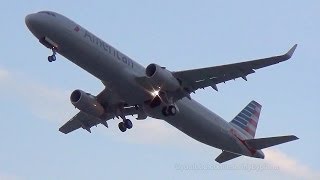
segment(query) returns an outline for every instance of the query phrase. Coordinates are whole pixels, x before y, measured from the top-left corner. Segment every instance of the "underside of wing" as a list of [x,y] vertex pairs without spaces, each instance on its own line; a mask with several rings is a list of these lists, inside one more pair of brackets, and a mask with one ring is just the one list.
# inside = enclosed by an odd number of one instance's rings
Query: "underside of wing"
[[[88,131],[89,132],[91,132],[90,128],[93,126],[95,126],[101,123],[107,126],[106,120],[108,120],[108,118],[107,118],[103,121],[98,118],[94,117],[81,111],[77,114],[60,128],[59,127],[59,131],[65,134],[67,134],[71,132],[80,128],[82,128]],[[113,117],[108,117],[111,118]]]
[[[106,89],[99,93],[96,97],[90,94],[80,90],[75,90],[71,95],[71,97],[74,97],[76,104],[72,103],[81,111],[63,125],[59,130],[61,132],[66,134],[78,129],[82,128],[91,133],[91,127],[100,124],[104,125],[104,126],[108,127],[107,121],[116,117],[119,118],[119,117],[123,118],[129,115],[138,115],[137,119],[145,119],[147,116],[142,109],[135,106],[130,106],[126,104],[123,100],[119,98],[116,93],[112,93],[111,91],[106,88]],[[99,107],[98,111],[94,111]],[[81,101],[79,99],[85,99]]]
[[262,68],[282,62],[290,59],[298,45],[294,45],[286,54],[278,56],[249,61],[225,65],[197,69],[182,71],[173,72],[174,76],[178,79],[182,81],[182,85],[191,92],[193,92],[200,88],[211,87],[217,90],[216,84],[217,84],[238,78],[242,78],[245,80],[247,80],[246,76],[250,74],[255,72],[255,70]]
[[[59,131],[65,134],[67,134],[71,132],[80,128],[82,128],[86,130],[91,133],[91,132],[90,128],[99,124],[101,124],[107,127],[108,127],[107,121],[116,117],[118,118],[120,116],[115,113],[117,112],[110,112],[105,114],[100,118],[95,117],[84,112],[81,111],[77,114],[60,128]],[[147,118],[146,114],[142,111],[133,106],[131,107],[127,107],[123,109],[123,116],[127,116],[132,115],[130,116],[137,115],[137,119],[143,119]]]

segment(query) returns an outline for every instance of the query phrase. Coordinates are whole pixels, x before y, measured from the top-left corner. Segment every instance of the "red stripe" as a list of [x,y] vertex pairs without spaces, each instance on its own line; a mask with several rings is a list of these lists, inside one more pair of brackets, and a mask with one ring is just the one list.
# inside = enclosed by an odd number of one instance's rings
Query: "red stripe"
[[252,130],[247,126],[245,129],[246,133],[247,132],[252,136],[256,135],[254,134],[256,133],[252,131],[254,130]]
[[249,123],[255,127],[257,127],[257,123],[254,119],[250,119],[249,122]]

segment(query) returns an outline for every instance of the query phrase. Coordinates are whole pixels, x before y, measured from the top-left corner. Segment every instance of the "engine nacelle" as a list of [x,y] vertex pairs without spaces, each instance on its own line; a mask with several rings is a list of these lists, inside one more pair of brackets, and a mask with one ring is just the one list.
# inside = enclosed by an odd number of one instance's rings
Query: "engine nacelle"
[[94,96],[81,90],[77,90],[73,91],[70,97],[70,99],[73,105],[80,110],[88,114],[96,117],[100,117],[101,115],[105,113],[105,111],[102,105],[98,102]]
[[178,80],[173,76],[171,72],[164,68],[156,64],[151,64],[147,66],[146,71],[146,76],[150,78],[153,86],[161,87],[161,89],[164,89],[168,91],[174,91],[180,88],[180,84]]

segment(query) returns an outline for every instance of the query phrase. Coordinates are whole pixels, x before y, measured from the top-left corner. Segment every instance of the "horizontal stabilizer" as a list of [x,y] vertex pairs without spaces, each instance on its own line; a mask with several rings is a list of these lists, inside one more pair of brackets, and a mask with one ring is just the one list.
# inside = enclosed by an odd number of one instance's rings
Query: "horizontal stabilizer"
[[240,155],[225,151],[224,151],[214,160],[218,162],[218,163],[222,163],[238,157],[240,156]]
[[271,137],[267,138],[251,139],[245,140],[245,143],[250,147],[257,150],[266,148],[280,144],[295,140],[299,139],[299,138],[293,135],[288,135],[290,136],[285,136]]

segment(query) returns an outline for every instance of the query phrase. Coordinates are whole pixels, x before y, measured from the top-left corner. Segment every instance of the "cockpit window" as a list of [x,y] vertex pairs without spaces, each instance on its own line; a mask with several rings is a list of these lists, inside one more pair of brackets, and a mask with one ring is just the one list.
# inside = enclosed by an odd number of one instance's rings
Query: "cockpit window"
[[45,11],[41,11],[37,13],[42,13],[50,15],[56,17],[56,16],[53,12]]

